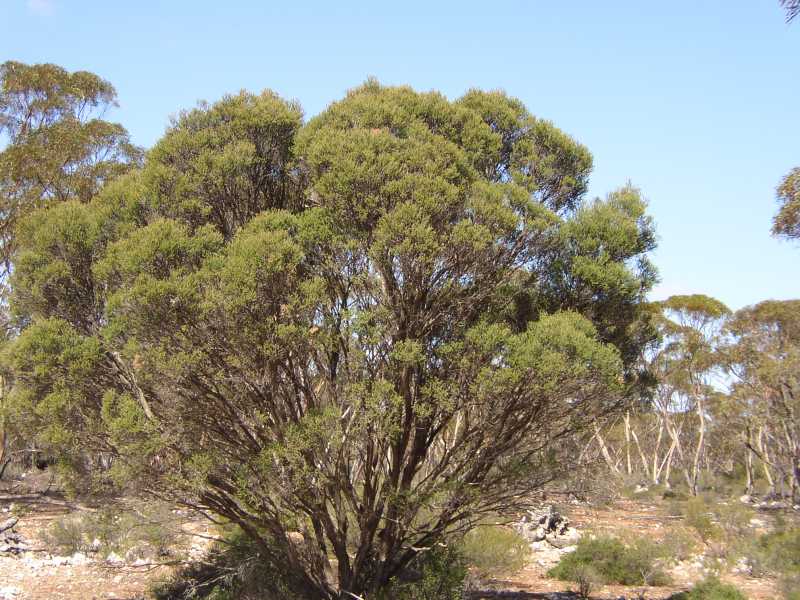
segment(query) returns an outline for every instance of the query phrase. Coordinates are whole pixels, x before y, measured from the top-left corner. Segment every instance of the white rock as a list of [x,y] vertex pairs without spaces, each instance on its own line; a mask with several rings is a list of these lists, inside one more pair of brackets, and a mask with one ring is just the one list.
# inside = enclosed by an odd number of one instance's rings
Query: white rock
[[19,588],[12,586],[4,586],[0,588],[0,599],[5,600],[11,600],[15,598],[22,593]]
[[86,564],[91,561],[85,554],[80,552],[75,552],[70,558],[70,564],[75,565],[82,565]]
[[113,564],[120,564],[124,562],[124,559],[120,556],[114,552],[111,552],[106,558],[106,562]]

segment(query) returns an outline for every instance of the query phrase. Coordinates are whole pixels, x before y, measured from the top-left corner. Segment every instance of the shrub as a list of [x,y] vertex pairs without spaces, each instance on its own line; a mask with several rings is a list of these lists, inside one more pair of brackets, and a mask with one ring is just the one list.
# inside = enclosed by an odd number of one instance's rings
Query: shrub
[[577,593],[580,598],[586,600],[590,599],[590,594],[595,585],[596,584],[601,582],[601,578],[597,572],[592,566],[586,565],[578,565],[575,570],[575,580],[578,585]]
[[499,526],[477,527],[465,536],[463,547],[463,553],[467,564],[475,568],[480,576],[484,577],[517,571],[524,566],[530,553],[530,549],[526,541],[514,531],[508,528]]
[[670,596],[670,600],[747,600],[746,596],[734,586],[721,583],[718,579],[711,577],[695,585],[691,590]]
[[750,521],[753,515],[753,510],[738,502],[736,503],[720,505],[715,511],[719,524],[721,530],[726,542],[731,543],[738,541],[748,533]]
[[239,529],[233,529],[222,542],[214,545],[205,559],[180,570],[169,579],[154,585],[151,591],[155,600],[273,600],[278,597],[284,600],[299,600],[296,596],[292,595],[283,581],[281,574],[268,567],[268,563],[261,556],[261,551],[252,540],[243,535]]
[[463,600],[465,593],[465,583],[467,571],[463,555],[459,549],[452,545],[444,547],[435,547],[420,554],[408,570],[408,577],[413,579],[404,581],[400,578],[393,581],[381,594],[380,600]]
[[683,526],[671,526],[665,533],[664,539],[661,543],[665,557],[676,562],[687,560],[692,554],[696,546],[696,538],[690,529]]
[[758,541],[758,547],[767,569],[782,575],[795,575],[800,576],[800,528],[781,530],[761,536]]
[[575,551],[563,556],[560,562],[548,572],[548,576],[567,581],[577,581],[583,567],[590,567],[597,573],[600,583],[627,585],[663,585],[670,581],[660,565],[664,551],[654,543],[644,539],[635,540],[631,545],[625,545],[619,540],[609,536],[600,536],[592,539],[584,538],[580,540]]
[[718,531],[712,519],[709,508],[704,499],[697,497],[693,497],[686,502],[685,509],[685,520],[686,524],[695,530],[698,534],[703,542],[707,543],[717,535]]
[[106,555],[112,552],[122,554],[132,549],[137,550],[139,555],[167,555],[179,544],[179,532],[171,526],[175,519],[166,505],[155,504],[136,511],[124,510],[110,506],[91,513],[69,515],[54,521],[42,538],[49,545],[54,546],[62,552],[73,553],[91,548]]
[[69,515],[54,521],[43,534],[43,541],[48,545],[56,548],[61,552],[68,554],[72,554],[84,550],[92,540],[86,540],[85,529],[81,518],[76,516]]
[[782,577],[779,583],[784,600],[800,600],[800,574],[795,574]]

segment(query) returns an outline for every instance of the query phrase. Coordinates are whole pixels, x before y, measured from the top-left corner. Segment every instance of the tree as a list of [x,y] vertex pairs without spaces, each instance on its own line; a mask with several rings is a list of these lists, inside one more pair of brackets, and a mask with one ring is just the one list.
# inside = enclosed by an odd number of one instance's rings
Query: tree
[[0,66],[0,136],[5,137],[7,144],[0,154],[0,256],[6,273],[10,270],[14,247],[15,228],[19,218],[35,208],[54,202],[75,199],[86,203],[108,181],[125,172],[140,162],[142,151],[132,144],[126,131],[121,125],[100,119],[107,108],[115,104],[116,93],[112,85],[91,73],[80,71],[71,73],[58,66],[50,64],[28,65],[10,60]]
[[[3,340],[10,335],[7,311],[8,277],[13,268],[17,225],[20,219],[39,207],[69,200],[88,202],[104,184],[139,164],[143,152],[131,143],[123,126],[100,119],[106,109],[115,104],[116,93],[112,85],[93,74],[82,71],[72,73],[52,64],[27,65],[9,60],[0,66],[0,138],[6,142],[0,153],[0,318]],[[4,368],[0,380],[0,470],[10,439],[4,404],[9,381]]]
[[[660,327],[663,343],[653,361],[659,377],[660,389],[654,398],[663,422],[672,439],[668,460],[671,464],[672,452],[677,452],[691,494],[696,495],[706,446],[708,422],[711,415],[714,401],[719,398],[719,389],[714,385],[713,376],[721,367],[721,360],[717,350],[722,327],[730,312],[726,306],[716,299],[701,294],[673,296],[658,304],[663,312]],[[675,424],[678,419],[684,420],[693,413],[696,417],[696,429]],[[682,437],[693,441],[694,449],[691,454],[684,451]]]
[[800,300],[765,301],[737,312],[727,328],[734,339],[728,350],[731,371],[737,378],[736,392],[743,405],[743,411],[757,430],[757,435],[748,435],[747,449],[761,460],[773,492],[777,491],[776,484],[770,470],[778,471],[782,483],[788,484],[795,503],[800,499],[800,376]]
[[780,0],[781,6],[785,9],[786,13],[786,17],[787,21],[791,21],[800,14],[800,0]]
[[138,170],[108,185],[89,203],[66,202],[32,214],[24,223],[14,285],[14,314],[25,329],[6,355],[18,378],[12,395],[16,413],[44,446],[57,451],[76,477],[87,471],[86,449],[113,456],[113,468],[97,476],[220,515],[239,525],[286,577],[289,587],[304,598],[372,597],[425,551],[462,533],[485,515],[525,507],[531,492],[564,474],[572,465],[569,440],[621,407],[639,379],[632,356],[651,330],[641,305],[656,275],[645,256],[654,245],[652,226],[638,192],[630,186],[589,204],[583,200],[592,159],[585,148],[502,93],[473,91],[457,101],[369,82],[303,126],[300,108],[271,94],[240,94],[182,114]]
[[777,189],[777,194],[780,205],[779,211],[773,219],[772,235],[784,237],[788,239],[800,239],[800,168],[795,168],[786,175]]

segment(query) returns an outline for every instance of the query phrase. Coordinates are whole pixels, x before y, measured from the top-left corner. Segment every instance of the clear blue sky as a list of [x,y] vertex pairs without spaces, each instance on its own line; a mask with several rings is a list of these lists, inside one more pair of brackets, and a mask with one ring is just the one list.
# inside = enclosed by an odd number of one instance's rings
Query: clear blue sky
[[162,134],[171,113],[243,88],[255,91],[268,87],[301,102],[310,117],[371,75],[390,84],[409,84],[420,90],[437,89],[453,99],[471,87],[500,88],[522,99],[534,114],[550,120],[588,146],[596,159],[590,194],[600,196],[629,179],[643,190],[659,228],[660,246],[654,257],[663,279],[653,296],[658,299],[674,293],[708,293],[736,308],[768,298],[800,298],[800,245],[771,239],[768,228],[775,209],[774,189],[783,174],[800,163],[800,20],[787,26],[777,0],[739,0],[650,2],[616,1],[381,1],[151,1],[0,0],[0,59],[54,63],[98,73],[116,85],[121,107],[110,116],[126,125],[137,143],[148,147]]

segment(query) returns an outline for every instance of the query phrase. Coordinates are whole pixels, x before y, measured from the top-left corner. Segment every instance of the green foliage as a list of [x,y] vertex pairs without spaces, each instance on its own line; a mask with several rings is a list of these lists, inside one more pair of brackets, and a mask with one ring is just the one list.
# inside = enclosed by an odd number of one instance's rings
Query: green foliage
[[481,577],[497,576],[516,572],[524,566],[530,553],[530,549],[526,540],[509,528],[498,526],[483,526],[474,529],[465,536],[462,547],[464,559],[469,566],[475,568]]
[[55,520],[43,534],[43,541],[63,553],[70,554],[77,552],[99,552],[104,555],[111,554],[145,556],[152,559],[173,554],[181,550],[182,543],[176,517],[167,506],[156,503],[148,503],[140,508],[124,509],[117,507],[108,507],[91,513],[67,515]]
[[395,579],[379,596],[379,600],[464,600],[465,582],[467,571],[464,559],[458,549],[452,546],[435,548],[424,552],[410,565],[407,573],[410,580],[404,581],[400,578]]
[[37,208],[72,199],[87,203],[109,181],[128,171],[141,161],[142,151],[132,144],[126,131],[121,125],[102,120],[103,111],[115,104],[116,93],[112,85],[93,74],[82,71],[70,73],[54,64],[29,65],[9,60],[0,66],[0,134],[5,134],[9,142],[0,154],[0,203],[2,207],[2,236],[0,240],[0,257],[7,269],[16,246],[15,230],[18,220]]
[[67,516],[54,521],[43,534],[43,539],[49,546],[54,547],[66,554],[71,554],[87,549],[91,543],[82,519],[75,516]]
[[600,583],[627,585],[665,585],[670,580],[659,564],[664,557],[663,549],[653,542],[645,539],[637,539],[627,545],[614,537],[606,536],[592,537],[585,537],[580,540],[575,551],[564,555],[558,564],[548,572],[548,576],[567,581],[579,581],[579,577],[585,575],[584,569],[590,567],[597,576]]
[[579,598],[583,600],[590,600],[590,595],[592,590],[598,583],[602,583],[602,579],[593,566],[585,564],[580,564],[575,567],[573,574],[574,580],[578,585],[577,593]]
[[779,209],[773,220],[772,235],[793,239],[800,238],[800,168],[794,168],[781,181],[777,189],[777,196],[779,204]]
[[684,517],[686,525],[697,531],[696,532],[705,544],[719,535],[719,529],[715,524],[712,515],[711,509],[702,497],[696,496],[689,499],[686,503],[684,508],[685,512]]
[[251,538],[246,536],[238,529],[234,529],[224,536],[223,542],[216,543],[202,561],[188,564],[166,580],[156,583],[150,591],[156,600],[273,600],[279,598],[287,600],[300,600],[287,589],[283,579],[285,573],[271,566],[264,556],[264,549]]
[[756,558],[760,560],[766,570],[785,576],[800,577],[800,528],[791,528],[777,531],[763,535],[759,538],[755,550],[757,554]]
[[[235,95],[181,114],[138,170],[108,184],[87,203],[65,203],[29,216],[21,229],[13,308],[21,334],[6,352],[18,382],[8,402],[43,449],[57,453],[88,484],[145,488],[208,508],[238,523],[264,549],[263,561],[295,573],[294,590],[331,599],[341,592],[375,593],[413,558],[406,548],[431,546],[525,498],[571,464],[573,448],[560,442],[622,406],[621,399],[640,383],[637,360],[654,333],[643,299],[656,278],[646,254],[654,247],[654,231],[639,191],[629,185],[591,204],[583,200],[592,159],[585,148],[502,93],[472,91],[459,101],[370,81],[304,125],[299,107],[270,93]],[[90,469],[87,447],[115,456],[111,469]],[[299,534],[310,541],[295,553],[288,539]],[[336,579],[324,567],[332,553],[338,568]]]
[[670,597],[670,600],[747,600],[747,597],[733,585],[721,583],[718,579],[712,577],[704,580],[694,586],[687,592],[681,592]]
[[670,526],[664,533],[663,540],[659,543],[662,545],[664,557],[671,561],[680,562],[689,559],[695,551],[697,544],[697,538],[694,534],[691,529],[681,526]]

